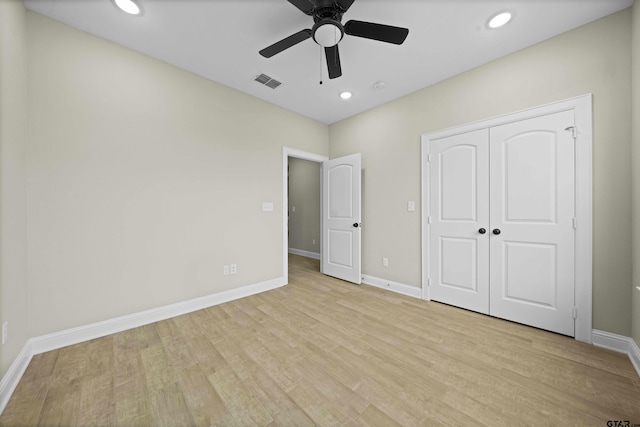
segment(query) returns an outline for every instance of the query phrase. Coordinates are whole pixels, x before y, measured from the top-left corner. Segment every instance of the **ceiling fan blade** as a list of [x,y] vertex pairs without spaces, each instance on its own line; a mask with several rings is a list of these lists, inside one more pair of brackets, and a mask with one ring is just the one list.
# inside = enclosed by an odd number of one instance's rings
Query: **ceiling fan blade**
[[345,13],[351,6],[354,2],[356,0],[336,0],[336,5],[341,9],[342,13]]
[[266,58],[270,58],[275,55],[305,40],[311,37],[312,33],[310,29],[306,29],[298,32],[290,36],[275,43],[270,46],[259,51],[260,55]]
[[328,70],[329,78],[332,79],[339,77],[342,75],[341,65],[340,61],[338,45],[335,45],[331,47],[325,47],[325,52]]
[[409,29],[398,27],[374,23],[354,20],[349,20],[344,26],[345,33],[350,35],[399,45],[404,42],[409,32]]
[[315,8],[315,5],[309,0],[288,0],[289,2],[297,8],[304,13],[308,15],[312,15]]

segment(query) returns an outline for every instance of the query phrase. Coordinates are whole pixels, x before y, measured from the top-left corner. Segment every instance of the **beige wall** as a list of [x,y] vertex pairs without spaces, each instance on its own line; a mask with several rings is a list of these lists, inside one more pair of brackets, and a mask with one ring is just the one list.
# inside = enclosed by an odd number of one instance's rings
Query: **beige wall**
[[[419,287],[421,281],[420,246],[420,211],[406,212],[407,200],[420,201],[420,134],[426,133],[587,93],[594,93],[594,163],[593,167],[594,201],[594,251],[593,264],[594,328],[629,336],[631,332],[630,282],[631,278],[631,231],[630,106],[631,13],[625,10],[424,89],[382,106],[330,126],[330,158],[357,152],[362,152],[364,174],[363,189],[363,273]],[[382,257],[389,257],[389,268],[382,267]]]
[[[29,298],[32,335],[36,336],[247,285],[282,277],[282,145],[325,155],[329,152],[327,126],[31,12],[27,13],[28,35],[29,167],[28,171],[29,237]],[[237,263],[238,275],[223,276],[223,264]],[[275,212],[261,212],[264,201],[274,202]]]
[[633,116],[632,121],[632,133],[633,139],[632,143],[633,203],[633,270],[632,293],[632,336],[640,347],[640,291],[634,287],[640,286],[640,2],[636,0],[632,9],[632,69],[633,73],[632,88],[632,112]]
[[316,253],[320,253],[320,163],[290,157],[289,162],[289,248]]
[[0,4],[0,325],[6,321],[9,325],[9,340],[0,349],[0,377],[6,373],[9,367],[30,337],[27,312],[27,229],[26,198],[26,60],[25,10],[20,0],[2,0]]

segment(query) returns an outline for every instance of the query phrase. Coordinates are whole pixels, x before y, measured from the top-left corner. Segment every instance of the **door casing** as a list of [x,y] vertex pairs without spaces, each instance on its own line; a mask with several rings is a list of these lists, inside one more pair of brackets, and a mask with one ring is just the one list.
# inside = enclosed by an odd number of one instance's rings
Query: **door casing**
[[[288,211],[288,201],[287,184],[288,176],[287,169],[289,156],[290,157],[306,160],[322,164],[324,161],[329,160],[330,157],[283,146],[282,155],[282,169],[283,185],[283,204],[282,208],[283,226],[283,283],[288,285],[288,217],[286,214]],[[320,250],[321,258],[323,252],[322,239],[320,239]],[[322,195],[322,180],[320,180],[321,187],[320,192]],[[322,214],[320,219],[321,223],[320,225],[322,230]],[[322,199],[321,201],[321,211],[322,209]]]
[[459,134],[515,122],[540,116],[565,111],[573,110],[575,117],[576,146],[575,155],[575,179],[576,189],[575,212],[577,223],[575,238],[575,305],[577,312],[575,327],[575,339],[591,344],[592,318],[592,94],[586,94],[581,96],[475,122],[431,133],[423,134],[421,140],[422,228],[422,298],[430,301],[429,278],[429,217],[430,213],[429,198],[429,164],[428,160],[430,141]]

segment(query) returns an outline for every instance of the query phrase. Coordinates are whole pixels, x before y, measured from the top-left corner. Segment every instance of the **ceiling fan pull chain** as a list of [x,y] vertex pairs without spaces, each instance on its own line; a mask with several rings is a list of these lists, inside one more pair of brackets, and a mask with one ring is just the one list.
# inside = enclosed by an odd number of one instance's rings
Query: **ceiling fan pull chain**
[[322,85],[323,83],[323,49],[324,48],[320,47],[320,54],[321,52],[320,59],[320,79],[319,84]]

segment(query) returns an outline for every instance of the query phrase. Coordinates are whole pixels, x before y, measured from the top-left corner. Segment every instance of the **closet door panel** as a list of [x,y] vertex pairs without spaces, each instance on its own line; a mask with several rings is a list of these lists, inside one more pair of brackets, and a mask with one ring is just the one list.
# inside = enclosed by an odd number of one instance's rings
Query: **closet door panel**
[[490,128],[490,221],[491,225],[490,262],[490,315],[574,336],[573,308],[574,304],[574,230],[573,225],[575,197],[574,190],[574,140],[571,132],[566,130],[573,125],[573,111],[567,111]]
[[429,266],[431,282],[431,296],[433,300],[488,314],[489,305],[488,282],[489,277],[488,248],[488,234],[478,232],[482,228],[487,229],[489,217],[488,188],[489,179],[488,162],[488,128],[432,141],[430,148],[431,159],[429,176],[430,180],[430,245]]

